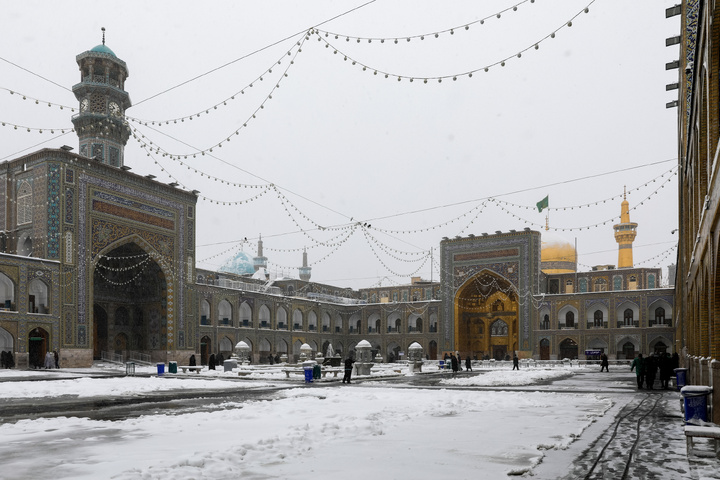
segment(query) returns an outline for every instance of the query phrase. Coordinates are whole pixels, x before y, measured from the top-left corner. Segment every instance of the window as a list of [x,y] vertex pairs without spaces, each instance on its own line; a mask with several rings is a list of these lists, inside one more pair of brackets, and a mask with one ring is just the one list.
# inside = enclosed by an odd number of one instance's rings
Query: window
[[633,310],[628,308],[624,310],[624,316],[623,314],[624,322],[624,326],[633,326],[634,324],[634,317]]
[[586,293],[587,291],[588,284],[587,279],[583,278],[579,280],[579,292],[582,293]]
[[557,279],[551,279],[549,282],[549,293],[552,294],[558,294],[559,292],[559,280]]
[[597,292],[607,291],[607,282],[604,278],[599,278],[595,280],[594,285],[594,291]]
[[27,181],[23,181],[20,186],[17,196],[17,224],[20,225],[30,223],[32,222],[32,189],[30,185]]
[[656,278],[654,274],[649,274],[648,277],[648,287],[649,289],[653,289],[656,288],[655,279]]
[[596,327],[602,327],[604,318],[603,311],[597,309],[594,313],[594,319],[593,326]]
[[569,279],[566,281],[565,292],[568,293],[574,293],[574,288],[573,281]]
[[499,319],[492,323],[491,328],[491,336],[508,336],[508,324]]
[[665,323],[665,310],[663,307],[659,307],[655,309],[655,315],[654,322],[655,320],[655,325],[664,325]]
[[574,312],[570,311],[568,311],[565,316],[565,327],[568,328],[575,328],[575,323]]
[[618,291],[623,289],[623,281],[621,276],[615,276],[613,279],[613,290],[614,290]]
[[549,330],[550,328],[550,319],[548,314],[545,314],[541,322],[540,327],[541,330]]
[[492,311],[504,311],[504,305],[502,301],[500,300],[496,300],[492,305]]

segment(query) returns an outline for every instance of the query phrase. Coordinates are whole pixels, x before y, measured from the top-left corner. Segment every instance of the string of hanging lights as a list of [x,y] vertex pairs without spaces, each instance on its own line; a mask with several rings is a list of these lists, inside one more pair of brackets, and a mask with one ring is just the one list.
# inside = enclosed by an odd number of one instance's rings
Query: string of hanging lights
[[390,273],[396,276],[401,277],[411,277],[421,270],[425,265],[430,257],[429,254],[424,257],[422,262],[418,268],[412,272],[408,274],[402,274],[397,272],[389,267],[385,262],[378,254],[374,247],[372,242],[367,237],[367,232],[365,228],[363,228],[362,231],[366,239],[371,251],[383,267]]
[[[578,205],[573,205],[557,207],[545,207],[544,210],[557,211],[562,211],[586,208],[591,207],[621,199],[623,198],[623,194],[619,194],[604,199]],[[677,164],[670,169],[638,186],[627,190],[626,193],[631,194],[636,191],[639,191],[667,175],[671,177],[676,174]],[[495,198],[494,200],[503,204],[517,208],[528,210],[534,210],[538,207],[534,205],[531,206],[518,204],[502,200]]]
[[513,5],[481,18],[445,29],[426,33],[407,36],[395,37],[360,37],[338,33],[316,28],[315,31],[320,34],[326,37],[333,36],[336,40],[344,38],[346,42],[354,41],[357,43],[365,42],[370,43],[375,42],[383,44],[386,42],[396,44],[401,41],[409,42],[413,40],[422,40],[434,38],[438,38],[444,35],[454,35],[455,33],[469,30],[471,26],[478,25],[482,25],[487,21],[493,19],[501,19],[503,14],[511,11],[516,12],[518,8],[527,3],[531,4],[535,3],[535,0],[524,0]]
[[[351,65],[357,65],[362,67],[362,71],[371,71],[375,77],[379,74],[385,78],[395,79],[399,82],[403,80],[407,80],[411,83],[417,80],[426,84],[430,81],[436,81],[441,84],[443,80],[450,79],[454,81],[464,77],[471,78],[478,72],[487,72],[492,68],[499,66],[504,67],[508,61],[515,59],[520,59],[524,53],[534,50],[538,50],[542,42],[555,38],[558,32],[565,28],[569,28],[573,26],[573,21],[583,13],[589,13],[589,7],[597,0],[592,0],[582,9],[559,27],[535,42],[515,53],[504,58],[477,68],[453,74],[433,76],[413,76],[391,72],[379,68],[375,68],[349,55],[333,44],[316,29],[313,29],[309,32],[316,37],[318,41],[324,43],[326,49],[331,50],[334,56],[338,54],[345,62],[350,61]],[[411,37],[405,37],[406,41],[410,41]]]
[[[207,177],[207,178],[230,186],[244,188],[258,188],[269,187],[271,184],[266,184],[262,185],[258,184],[247,184],[232,182],[224,178],[211,175],[203,171],[193,167],[189,164],[178,158],[173,158],[171,159],[196,174],[198,174],[202,177]],[[153,142],[149,140],[146,142],[143,140],[147,137],[140,130],[135,127],[131,127],[133,133],[132,137],[147,154],[148,157],[152,155]],[[159,153],[157,147],[155,153]]]
[[409,263],[413,263],[422,260],[422,258],[408,259],[403,259],[395,255],[398,254],[413,256],[417,256],[422,255],[423,257],[429,255],[429,251],[409,252],[398,250],[390,247],[381,242],[369,232],[369,229],[364,229],[366,239],[370,240],[375,245],[382,251],[389,256],[399,261]]
[[16,98],[20,98],[25,101],[29,100],[37,105],[46,105],[49,107],[58,107],[60,110],[67,109],[71,110],[71,114],[75,112],[75,107],[65,105],[36,98],[4,87],[0,87],[0,90],[6,91],[11,95],[16,96]]
[[[578,227],[563,227],[559,228],[555,227],[551,227],[548,229],[555,231],[577,231],[588,230],[592,228],[597,228],[620,220],[620,216],[616,216],[594,224],[590,224]],[[522,218],[503,206],[508,203],[494,198],[489,200],[503,211],[514,218],[526,224],[541,228],[545,228],[545,225]],[[629,209],[629,211],[633,211],[637,209],[648,201],[654,196],[658,194],[660,190],[664,188],[666,184],[673,180],[674,175],[671,175],[656,189],[637,204]]]
[[[240,131],[247,127],[252,120],[256,119],[258,114],[264,109],[269,101],[273,99],[273,95],[280,87],[282,79],[288,77],[288,72],[290,68],[294,64],[297,57],[302,51],[302,46],[306,40],[304,36],[295,50],[291,49],[286,54],[292,57],[289,63],[282,73],[281,79],[272,86],[270,92],[264,99],[246,119],[241,126],[233,131],[228,135],[223,136],[224,140],[218,142],[207,148],[190,153],[174,153],[170,152],[166,149],[159,147],[156,142],[154,145],[155,153],[160,154],[164,157],[169,157],[174,160],[193,158],[201,157],[213,152],[215,148],[222,148],[223,144],[230,141],[232,137],[240,134]],[[137,122],[130,117],[127,117],[131,122]],[[253,86],[252,82],[249,87]],[[262,75],[259,79],[263,79]]]
[[[302,47],[302,42],[298,40],[292,48],[283,54],[267,68],[250,82],[238,91],[220,101],[191,114],[173,118],[160,120],[148,120],[130,116],[126,116],[127,119],[146,126],[151,125],[156,125],[158,126],[182,123],[186,120],[190,121],[194,118],[201,118],[202,114],[208,115],[218,110],[218,107],[224,107],[238,98],[244,95],[247,90],[259,82],[263,82],[267,76],[273,74],[273,69],[278,65],[282,65],[287,56],[291,56],[294,51]],[[287,72],[290,67],[286,68],[281,78],[276,82],[278,86],[283,79],[288,77]],[[306,32],[297,37],[306,36]],[[294,65],[291,61],[290,66]]]

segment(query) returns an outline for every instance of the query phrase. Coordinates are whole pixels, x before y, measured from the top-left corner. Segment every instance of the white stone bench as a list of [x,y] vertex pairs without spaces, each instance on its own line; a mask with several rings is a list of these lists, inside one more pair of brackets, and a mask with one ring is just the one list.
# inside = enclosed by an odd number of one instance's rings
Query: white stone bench
[[693,438],[700,437],[713,439],[715,456],[717,457],[720,452],[720,427],[710,427],[702,426],[686,425],[684,428],[687,444],[687,451],[688,455],[693,455]]
[[182,369],[182,372],[185,373],[189,370],[191,371],[195,371],[195,373],[198,373],[205,367],[201,366],[178,366],[178,368]]

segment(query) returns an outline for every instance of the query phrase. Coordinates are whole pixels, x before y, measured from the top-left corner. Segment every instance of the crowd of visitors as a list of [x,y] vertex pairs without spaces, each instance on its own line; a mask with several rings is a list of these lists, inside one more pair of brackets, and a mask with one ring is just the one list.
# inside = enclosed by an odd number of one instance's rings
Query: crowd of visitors
[[661,389],[668,389],[670,379],[674,371],[679,365],[679,356],[676,352],[672,356],[668,353],[658,353],[656,352],[645,358],[640,354],[635,358],[631,364],[631,371],[635,370],[638,389],[644,389],[652,390],[659,375]]
[[15,367],[14,357],[11,351],[2,351],[0,355],[0,368],[5,369],[10,369]]

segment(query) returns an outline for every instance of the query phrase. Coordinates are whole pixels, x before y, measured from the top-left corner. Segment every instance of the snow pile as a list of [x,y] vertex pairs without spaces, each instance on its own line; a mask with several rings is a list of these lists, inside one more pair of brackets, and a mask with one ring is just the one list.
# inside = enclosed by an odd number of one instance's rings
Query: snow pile
[[[307,386],[279,392],[276,400],[238,403],[223,410],[171,415],[159,414],[115,422],[73,418],[43,418],[0,425],[0,450],[5,478],[51,477],[57,479],[71,478],[160,479],[195,478],[234,479],[238,478],[293,479],[347,478],[348,473],[362,473],[362,478],[404,478],[411,472],[424,478],[466,478],[481,467],[483,478],[504,478],[508,472],[528,472],[541,461],[547,449],[562,449],[607,409],[607,400],[595,395],[468,391],[464,390],[411,390],[362,386],[334,387]],[[28,462],[27,458],[42,458],[42,462]]]
[[526,369],[524,370],[497,370],[485,371],[484,369],[480,375],[468,376],[459,376],[455,378],[445,379],[440,382],[442,385],[463,386],[514,386],[531,385],[540,382],[562,378],[573,375],[574,371],[570,369]]
[[107,396],[124,396],[180,389],[185,390],[210,389],[214,390],[262,387],[270,384],[259,382],[244,382],[202,379],[185,379],[165,377],[122,377],[118,378],[84,378],[64,380],[2,382],[2,398],[30,398],[53,397],[69,395],[80,397]]

